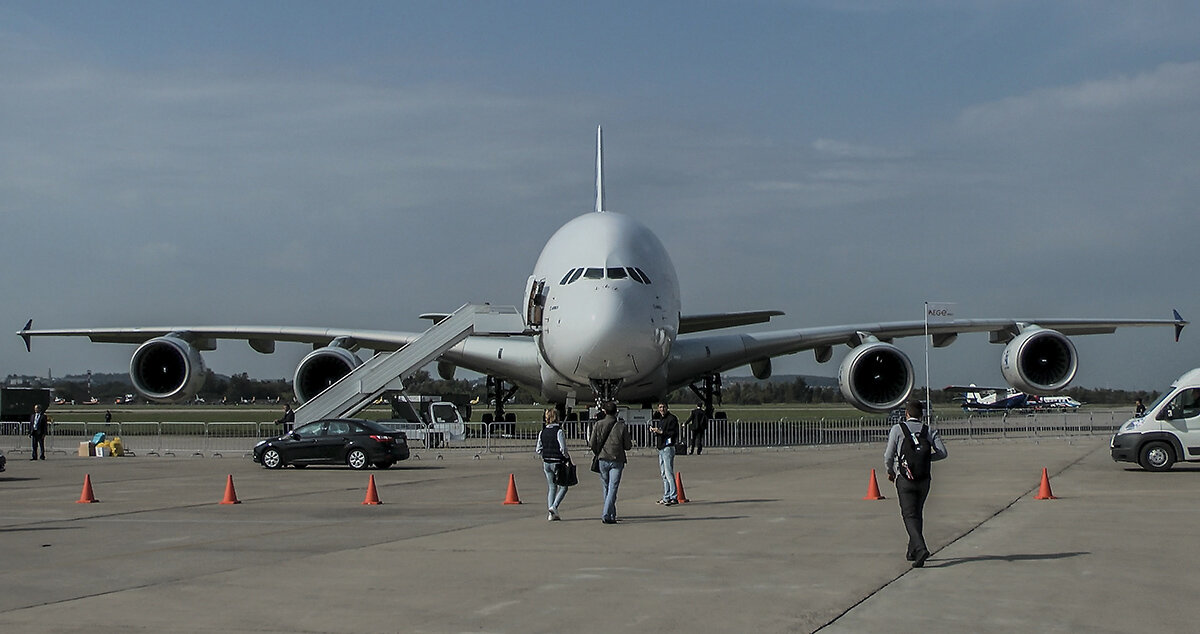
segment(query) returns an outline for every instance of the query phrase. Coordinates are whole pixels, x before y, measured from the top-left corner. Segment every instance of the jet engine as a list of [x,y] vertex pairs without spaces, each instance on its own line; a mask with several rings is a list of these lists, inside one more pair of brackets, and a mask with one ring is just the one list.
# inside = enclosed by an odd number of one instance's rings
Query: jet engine
[[1008,343],[1003,353],[1001,368],[1004,378],[1012,387],[1029,394],[1048,395],[1065,388],[1074,378],[1078,368],[1078,360],[1076,350],[1071,340],[1058,331],[1036,327],[1025,330]]
[[880,413],[889,411],[903,404],[909,395],[914,385],[913,369],[910,360],[901,350],[890,344],[872,340],[856,347],[842,360],[838,377],[840,389],[846,400],[860,410]]
[[135,389],[147,399],[160,402],[171,402],[186,399],[195,395],[202,386],[205,379],[205,367],[199,351],[187,341],[175,336],[168,335],[150,339],[137,348],[130,361],[130,376]]
[[315,396],[362,364],[362,360],[348,349],[331,345],[313,351],[303,358],[297,367],[294,378],[294,392],[299,402],[303,403]]

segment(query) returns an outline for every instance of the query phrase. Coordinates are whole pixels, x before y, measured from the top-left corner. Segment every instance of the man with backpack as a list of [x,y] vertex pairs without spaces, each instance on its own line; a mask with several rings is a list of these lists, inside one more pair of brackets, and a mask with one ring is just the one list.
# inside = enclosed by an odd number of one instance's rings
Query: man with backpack
[[930,554],[923,536],[923,508],[930,489],[931,462],[945,458],[948,454],[937,430],[922,421],[924,406],[920,400],[910,398],[905,407],[906,420],[894,425],[890,431],[884,455],[884,463],[888,479],[895,482],[902,516],[909,539],[906,556],[914,568],[921,568]]

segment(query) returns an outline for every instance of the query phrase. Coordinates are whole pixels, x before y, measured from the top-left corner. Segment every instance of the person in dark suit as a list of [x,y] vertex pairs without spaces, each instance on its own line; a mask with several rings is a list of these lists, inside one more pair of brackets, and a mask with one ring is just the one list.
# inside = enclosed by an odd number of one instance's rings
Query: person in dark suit
[[274,422],[281,425],[285,434],[291,432],[294,426],[295,418],[295,414],[289,404],[285,404],[282,416]]
[[33,414],[30,420],[30,435],[32,442],[32,449],[31,460],[38,460],[40,455],[40,460],[45,460],[45,443],[44,438],[48,432],[49,422],[48,418],[42,410],[40,405],[35,405]]
[[697,455],[702,453],[704,442],[704,437],[709,420],[704,404],[701,402],[692,410],[684,426],[688,429],[691,438],[686,451],[689,454],[693,452]]

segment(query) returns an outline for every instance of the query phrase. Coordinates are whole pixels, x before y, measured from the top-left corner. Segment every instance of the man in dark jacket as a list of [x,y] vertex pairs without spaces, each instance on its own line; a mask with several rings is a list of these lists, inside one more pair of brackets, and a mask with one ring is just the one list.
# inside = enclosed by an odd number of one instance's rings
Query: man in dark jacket
[[679,423],[677,417],[669,411],[667,403],[663,402],[658,405],[659,418],[653,424],[650,431],[656,434],[656,446],[659,452],[660,474],[663,480],[663,498],[656,503],[669,506],[678,504],[675,479],[674,462],[675,453],[679,438]]
[[628,429],[624,421],[616,417],[617,411],[616,404],[610,401],[601,405],[601,419],[594,424],[589,439],[590,448],[597,458],[604,499],[602,514],[602,522],[606,524],[617,524],[616,498],[624,466],[627,461],[626,452],[632,448],[632,440]]

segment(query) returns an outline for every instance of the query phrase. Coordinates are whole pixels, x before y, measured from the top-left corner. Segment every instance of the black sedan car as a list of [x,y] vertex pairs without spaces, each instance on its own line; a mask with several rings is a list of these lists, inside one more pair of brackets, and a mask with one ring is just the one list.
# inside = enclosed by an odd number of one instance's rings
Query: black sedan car
[[260,441],[253,449],[253,460],[270,469],[276,469],[288,465],[302,467],[312,464],[346,464],[355,469],[364,469],[371,465],[381,468],[388,468],[398,461],[408,459],[410,454],[406,435],[402,432],[391,430],[373,421],[347,418],[322,420],[306,424],[280,437]]

